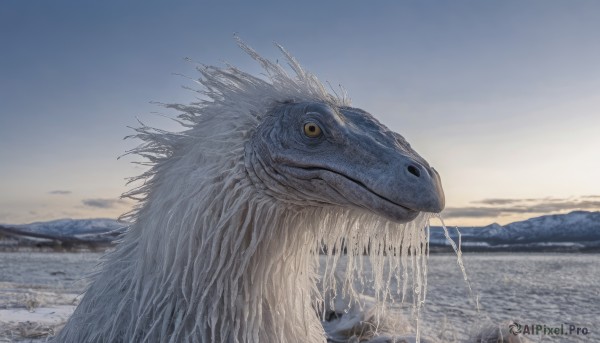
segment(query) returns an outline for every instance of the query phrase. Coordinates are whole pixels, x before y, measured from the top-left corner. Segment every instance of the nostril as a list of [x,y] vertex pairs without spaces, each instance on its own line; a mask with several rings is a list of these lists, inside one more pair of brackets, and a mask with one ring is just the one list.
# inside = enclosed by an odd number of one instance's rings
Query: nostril
[[410,173],[417,177],[420,177],[420,170],[416,167],[413,165],[409,165],[407,168]]

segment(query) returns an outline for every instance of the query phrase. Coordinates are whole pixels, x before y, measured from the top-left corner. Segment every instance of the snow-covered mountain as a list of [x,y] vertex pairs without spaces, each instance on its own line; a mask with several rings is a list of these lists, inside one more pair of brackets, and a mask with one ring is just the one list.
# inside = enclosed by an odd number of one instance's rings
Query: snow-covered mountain
[[[464,250],[527,250],[531,251],[566,250],[583,251],[600,250],[600,212],[575,211],[567,214],[547,215],[505,225],[493,224],[483,227],[469,227],[459,228],[461,245]],[[430,244],[433,248],[450,246],[441,227],[431,227]],[[456,228],[448,227],[450,236],[458,245],[458,234]]]
[[[505,225],[493,224],[483,227],[459,227],[461,248],[465,251],[600,251],[600,212],[575,211],[567,214],[547,215]],[[60,245],[64,247],[83,245],[110,245],[125,229],[125,224],[109,219],[65,219],[20,225],[0,225],[0,246],[31,245]],[[450,246],[441,227],[432,227],[430,233],[430,245],[432,251],[447,250]],[[456,228],[450,226],[448,230],[451,238],[458,244],[458,234]]]
[[62,219],[44,222],[37,222],[29,224],[19,225],[13,225],[13,227],[19,228],[24,232],[41,233],[59,237],[64,236],[68,237],[92,234],[100,234],[105,233],[122,228],[124,225],[117,222],[116,220],[103,218],[96,219]]
[[97,219],[63,219],[44,222],[37,222],[29,224],[11,225],[0,224],[0,246],[60,246],[69,247],[73,246],[106,245],[110,245],[125,229],[125,224],[116,221],[112,219],[99,218]]

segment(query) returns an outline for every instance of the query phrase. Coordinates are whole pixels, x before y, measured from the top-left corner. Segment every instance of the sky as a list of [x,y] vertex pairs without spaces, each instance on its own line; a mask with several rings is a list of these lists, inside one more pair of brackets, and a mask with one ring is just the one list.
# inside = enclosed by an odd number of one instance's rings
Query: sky
[[222,67],[226,62],[253,73],[261,72],[257,64],[235,45],[234,33],[267,58],[282,59],[272,42],[283,44],[306,68],[324,81],[346,88],[355,106],[367,110],[403,137],[440,172],[446,196],[445,223],[454,226],[484,225],[496,222],[503,224],[545,214],[600,209],[600,18],[600,1],[367,1],[230,2],[172,1],[2,1],[0,9],[0,223],[20,223],[61,218],[117,217],[134,204],[118,197],[129,188],[125,180],[142,172],[133,157],[116,158],[140,142],[124,139],[140,121],[169,131],[180,129],[155,102],[188,103],[195,100],[195,95],[181,86],[195,86],[184,76],[197,77],[194,66],[185,59]]

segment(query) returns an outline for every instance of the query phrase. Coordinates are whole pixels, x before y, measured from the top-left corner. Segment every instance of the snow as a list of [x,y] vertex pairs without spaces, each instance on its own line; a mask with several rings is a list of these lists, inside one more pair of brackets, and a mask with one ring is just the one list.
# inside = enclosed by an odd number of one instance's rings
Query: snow
[[[481,250],[507,248],[527,250],[544,247],[549,249],[569,247],[580,250],[591,249],[600,250],[600,212],[575,211],[567,214],[549,215],[509,224],[504,226],[495,223],[484,227],[468,227],[460,228],[462,239],[462,246],[466,248],[475,248]],[[73,238],[86,242],[108,241],[107,235],[123,231],[125,224],[112,219],[98,218],[100,219],[65,219],[20,225],[2,225],[20,230],[23,235],[34,233],[58,239]],[[431,227],[430,245],[435,246],[450,246],[441,227]],[[8,247],[19,245],[19,241],[15,239],[3,239],[0,245]],[[449,228],[449,234],[452,239],[457,240],[458,236],[454,228]],[[30,241],[42,241],[45,239],[28,236]]]
[[101,256],[101,253],[52,253],[30,252],[0,252],[0,342],[25,341],[50,335],[62,327],[76,306],[80,295],[84,290],[87,283],[83,277],[91,272]]
[[[597,287],[600,282],[600,254],[484,254],[463,254],[464,263],[475,293],[479,295],[481,308],[478,313],[474,301],[470,299],[454,254],[430,255],[427,299],[422,309],[421,324],[424,337],[434,337],[433,342],[470,342],[469,338],[488,327],[504,327],[508,321],[513,320],[523,324],[533,323],[551,325],[570,324],[587,327],[591,330],[591,335],[562,337],[549,341],[572,342],[585,342],[600,341],[600,334],[592,329],[600,327],[600,319],[597,315],[600,298]],[[96,253],[0,253],[0,342],[42,342],[54,332],[58,331],[75,306],[87,282],[81,278],[91,272],[102,254]],[[394,295],[392,309],[399,314],[386,319],[394,321],[398,330],[410,330],[411,326],[405,320],[410,318],[412,307],[412,298],[401,303],[400,294]],[[367,297],[375,295],[373,289],[367,286],[364,290]],[[541,337],[532,336],[533,341],[538,341]],[[33,312],[27,310],[28,302]]]
[[[506,321],[515,320],[522,322],[555,324],[568,323],[590,327],[600,327],[595,310],[600,304],[597,286],[600,282],[599,255],[560,254],[462,254],[464,264],[473,292],[469,291],[454,255],[430,255],[423,267],[428,269],[428,278],[414,283],[421,293],[404,292],[388,281],[368,279],[372,268],[384,268],[390,259],[381,259],[373,264],[365,257],[362,279],[353,287],[371,297],[382,297],[374,289],[386,283],[386,296],[392,305],[392,309],[400,314],[397,318],[411,318],[415,303],[426,303],[420,310],[419,328],[425,336],[447,337],[444,341],[452,341],[448,335],[465,338],[477,334],[477,330],[490,325],[502,326]],[[97,253],[40,253],[26,252],[6,253],[0,252],[0,342],[40,340],[60,330],[77,304],[87,283],[82,277],[91,272],[101,255]],[[508,249],[537,247],[573,250],[600,245],[600,238],[594,238],[599,232],[600,212],[575,212],[564,215],[546,216],[504,226],[495,224],[485,228],[464,228],[459,242],[456,230],[450,229],[448,235],[463,247]],[[431,244],[445,244],[431,227]],[[79,232],[102,226],[89,221]],[[53,221],[48,227],[59,227],[72,221]],[[412,324],[395,318],[397,327],[404,328]],[[337,264],[337,271],[343,272],[345,263]],[[35,229],[42,230],[43,223],[36,223]],[[582,341],[577,337],[569,337],[574,342]],[[403,277],[400,265],[399,274],[398,281]],[[105,229],[113,228],[108,220]],[[537,236],[546,240],[532,241]]]
[[23,308],[18,308],[0,309],[0,323],[10,326],[17,325],[22,322],[31,322],[41,326],[51,326],[55,327],[64,323],[72,313],[76,306],[72,305],[58,305],[54,307],[39,307],[31,310]]
[[109,244],[121,233],[125,230],[125,224],[112,219],[98,218],[100,219],[63,219],[51,221],[17,225],[5,224],[0,225],[0,247],[30,246],[34,245],[53,242],[67,245],[71,244],[86,245],[91,245],[96,244],[105,245]]
[[105,233],[122,228],[124,225],[113,219],[99,218],[95,219],[62,219],[44,222],[37,222],[29,224],[15,225],[9,225],[20,229],[24,232],[32,232],[58,236],[72,236],[84,234],[90,234]]
[[[482,249],[492,249],[509,248],[513,250],[529,250],[537,248],[561,248],[568,247],[581,250],[600,250],[600,212],[575,211],[567,214],[548,215],[506,225],[493,224],[485,227],[472,227],[460,228],[462,239],[462,246],[466,248],[475,247]],[[450,246],[442,229],[438,227],[432,227],[430,242],[431,246]],[[449,233],[452,239],[457,240],[458,235],[455,229],[451,229]]]

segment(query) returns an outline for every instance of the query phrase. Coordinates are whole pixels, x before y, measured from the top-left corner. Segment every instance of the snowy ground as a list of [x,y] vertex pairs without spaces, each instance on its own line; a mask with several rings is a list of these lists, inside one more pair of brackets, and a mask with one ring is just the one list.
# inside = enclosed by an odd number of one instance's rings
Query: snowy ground
[[507,253],[505,254],[471,254],[463,255],[466,269],[474,293],[479,299],[480,312],[476,310],[475,302],[471,301],[464,281],[456,263],[456,257],[451,255],[436,255],[430,257],[428,279],[428,290],[424,313],[424,324],[425,332],[435,336],[445,333],[445,340],[449,340],[448,334],[455,332],[458,337],[463,338],[485,327],[494,326],[506,327],[511,320],[523,325],[545,325],[549,327],[560,327],[563,323],[565,330],[571,325],[589,329],[589,335],[548,336],[536,335],[525,336],[535,342],[600,342],[600,254],[545,254]]
[[[474,295],[478,296],[480,312],[469,292],[458,266],[454,255],[432,255],[429,262],[428,291],[423,314],[422,327],[425,335],[447,342],[462,341],[485,327],[504,327],[511,319],[523,325],[565,326],[572,325],[588,328],[588,335],[551,336],[529,335],[530,340],[536,342],[600,342],[600,254],[466,254],[464,259]],[[102,253],[74,253],[0,252],[0,342],[42,342],[54,332],[60,329],[74,308],[85,285],[83,278],[97,263]]]
[[86,283],[82,279],[97,263],[102,253],[0,252],[0,342],[14,342],[45,341],[45,337],[50,336],[62,327],[74,309],[78,301],[78,297],[84,290]]

